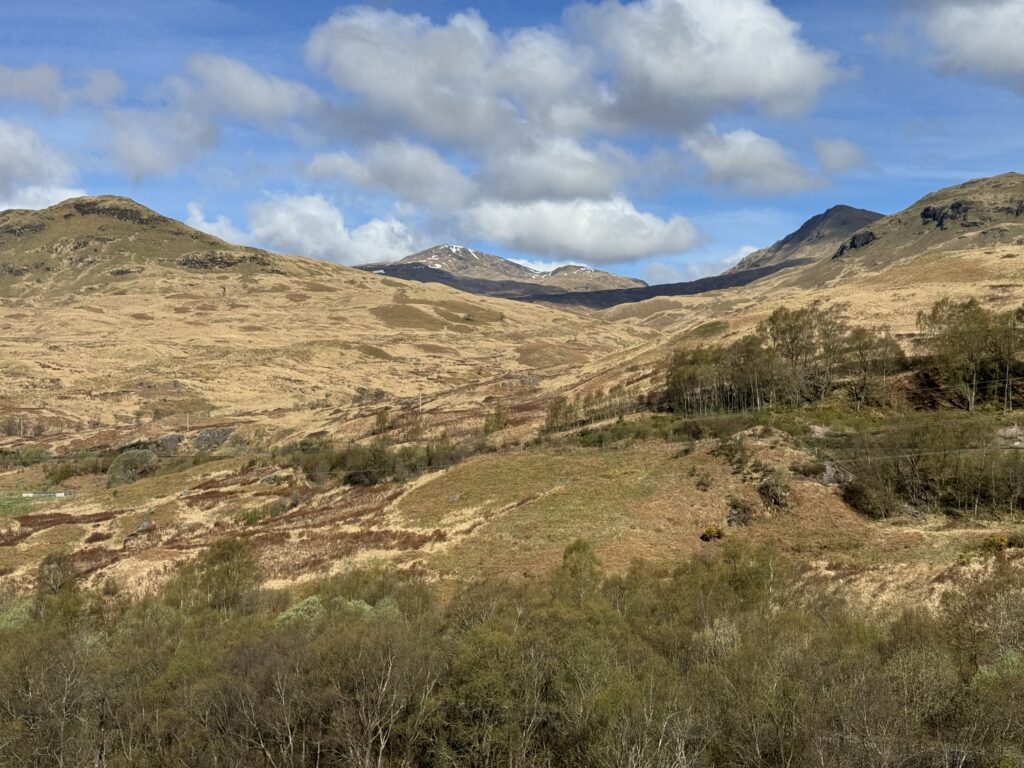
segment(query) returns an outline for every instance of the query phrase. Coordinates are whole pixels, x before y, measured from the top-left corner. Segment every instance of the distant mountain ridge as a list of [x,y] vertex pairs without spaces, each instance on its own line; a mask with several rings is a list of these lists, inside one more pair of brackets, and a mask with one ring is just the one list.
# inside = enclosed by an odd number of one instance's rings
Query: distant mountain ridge
[[359,269],[402,279],[445,284],[463,291],[506,298],[535,299],[549,295],[575,292],[626,289],[647,286],[643,281],[580,265],[565,265],[549,272],[541,272],[501,257],[459,245],[443,244],[408,256],[397,262],[361,265]]

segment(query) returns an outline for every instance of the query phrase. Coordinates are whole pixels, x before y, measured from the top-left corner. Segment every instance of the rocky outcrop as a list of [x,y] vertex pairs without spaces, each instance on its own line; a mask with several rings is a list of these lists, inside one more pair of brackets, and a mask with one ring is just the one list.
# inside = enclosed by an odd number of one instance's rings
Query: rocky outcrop
[[840,246],[833,257],[834,260],[840,258],[845,254],[852,250],[860,249],[869,245],[878,239],[876,234],[873,231],[870,230],[856,233]]
[[251,264],[264,269],[272,267],[272,262],[267,256],[260,253],[243,253],[224,250],[195,252],[187,254],[177,261],[178,265],[187,269],[200,270],[218,270],[229,269],[243,265]]
[[234,431],[233,427],[204,428],[191,438],[191,444],[198,451],[209,451],[214,450],[224,444]]
[[127,199],[115,198],[83,198],[72,201],[71,208],[81,216],[102,216],[130,223],[142,225],[161,223],[170,223],[170,220]]

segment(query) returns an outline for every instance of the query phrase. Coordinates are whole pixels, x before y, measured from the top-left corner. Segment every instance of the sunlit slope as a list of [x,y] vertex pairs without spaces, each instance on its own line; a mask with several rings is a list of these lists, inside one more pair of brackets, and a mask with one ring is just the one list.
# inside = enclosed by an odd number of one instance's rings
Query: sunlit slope
[[556,372],[560,366],[578,366],[643,339],[642,332],[556,309],[463,294],[442,286],[408,283],[318,261],[229,245],[125,199],[108,197],[71,200],[41,212],[12,211],[0,214],[0,413],[27,413],[59,430],[145,422],[172,414],[209,413],[312,425],[337,422],[359,403],[460,392],[472,403],[464,388],[500,377]]

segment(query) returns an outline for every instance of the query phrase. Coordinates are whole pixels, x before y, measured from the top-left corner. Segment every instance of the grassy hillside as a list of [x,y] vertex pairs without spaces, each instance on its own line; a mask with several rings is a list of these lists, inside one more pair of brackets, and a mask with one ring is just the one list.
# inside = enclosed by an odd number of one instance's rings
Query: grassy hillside
[[[565,546],[578,537],[590,539],[609,570],[622,571],[636,558],[667,564],[714,549],[720,540],[700,538],[714,527],[730,538],[778,547],[841,585],[846,594],[937,598],[951,569],[967,568],[994,537],[1017,540],[1018,522],[982,515],[959,521],[935,514],[876,522],[849,505],[839,485],[791,469],[819,461],[826,447],[806,435],[859,419],[870,427],[926,409],[951,410],[955,402],[915,397],[931,387],[926,378],[894,378],[904,396],[858,415],[851,399],[797,406],[795,422],[754,421],[699,434],[679,425],[668,432],[649,420],[671,351],[736,341],[780,307],[834,306],[845,321],[870,327],[889,325],[906,352],[919,353],[917,315],[942,296],[982,298],[992,308],[1017,306],[1022,248],[1012,241],[989,248],[921,212],[989,189],[1001,217],[1019,182],[1011,176],[932,197],[916,211],[914,230],[955,245],[872,266],[858,260],[900,231],[897,218],[876,221],[878,240],[833,260],[778,273],[753,284],[689,298],[664,298],[593,314],[471,296],[442,287],[408,283],[324,263],[230,246],[119,198],[74,200],[46,211],[3,213],[0,424],[0,574],[15,589],[30,588],[45,557],[64,555],[86,583],[138,590],[166,581],[173,569],[225,536],[249,541],[267,585],[286,588],[378,559],[450,585],[490,572],[516,579],[535,578],[557,563]],[[790,478],[791,502],[784,515],[765,507],[759,491],[769,469]],[[574,437],[578,425],[550,411],[560,401],[601,432],[598,437]],[[111,482],[126,451],[142,455],[138,476]],[[740,471],[725,447],[735,436],[751,456]],[[754,525],[730,526],[737,508],[753,509]],[[22,497],[23,492],[74,491],[71,497]]]

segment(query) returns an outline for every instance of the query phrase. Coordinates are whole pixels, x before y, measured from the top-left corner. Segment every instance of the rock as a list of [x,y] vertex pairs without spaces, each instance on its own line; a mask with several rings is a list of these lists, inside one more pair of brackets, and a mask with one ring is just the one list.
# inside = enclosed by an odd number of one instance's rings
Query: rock
[[156,527],[150,519],[146,518],[139,523],[135,530],[126,537],[123,546],[123,551],[135,551],[151,547],[158,543],[159,537]]
[[199,251],[187,254],[177,261],[178,266],[194,270],[218,270],[229,269],[243,265],[250,264],[259,267],[266,272],[280,274],[281,272],[273,268],[273,264],[265,252],[253,250],[252,252],[238,252],[223,250],[213,250],[209,251]]
[[870,231],[859,232],[850,237],[836,252],[832,259],[837,259],[841,257],[849,251],[865,247],[878,239],[874,231]]
[[158,438],[155,442],[155,447],[158,452],[164,455],[173,455],[177,453],[180,444],[182,440],[182,436],[178,434],[169,434]]
[[197,451],[211,451],[221,446],[235,431],[233,427],[220,427],[218,428],[209,428],[199,431],[196,435],[192,437],[190,442]]

